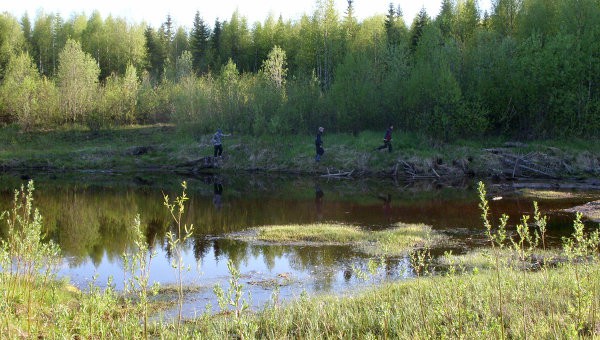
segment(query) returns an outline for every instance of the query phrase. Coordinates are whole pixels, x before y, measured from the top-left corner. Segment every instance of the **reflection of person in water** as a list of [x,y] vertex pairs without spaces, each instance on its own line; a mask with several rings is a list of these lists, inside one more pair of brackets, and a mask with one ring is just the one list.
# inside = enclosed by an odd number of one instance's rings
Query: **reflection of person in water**
[[391,198],[391,194],[388,193],[387,195],[378,195],[378,198],[382,200],[383,202],[383,207],[384,215],[385,215],[388,222],[391,222],[392,218]]
[[317,215],[317,219],[320,220],[323,218],[323,210],[322,212],[323,204],[323,200],[324,194],[322,190],[318,184],[317,184],[315,188],[315,203]]
[[214,203],[216,209],[219,210],[222,208],[222,197],[223,187],[221,183],[219,182],[215,182],[214,184],[214,188],[213,205]]

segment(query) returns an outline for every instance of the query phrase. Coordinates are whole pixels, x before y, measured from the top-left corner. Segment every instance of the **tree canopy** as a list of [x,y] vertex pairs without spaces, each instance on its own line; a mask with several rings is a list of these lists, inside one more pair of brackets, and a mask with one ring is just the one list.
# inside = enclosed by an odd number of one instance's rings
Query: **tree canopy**
[[18,123],[23,129],[81,123],[93,127],[135,123],[170,122],[195,125],[208,131],[218,124],[250,134],[312,132],[316,126],[327,125],[329,130],[355,132],[367,129],[383,129],[389,122],[404,130],[416,130],[444,140],[488,134],[533,138],[556,136],[597,137],[600,124],[600,3],[595,0],[493,0],[490,13],[480,11],[477,0],[440,0],[440,12],[433,18],[423,9],[413,18],[404,18],[401,7],[391,2],[380,14],[360,21],[355,18],[353,1],[349,1],[345,13],[336,13],[333,0],[316,0],[316,10],[295,20],[269,15],[261,22],[250,23],[238,10],[225,20],[216,20],[212,27],[203,20],[201,11],[191,14],[189,28],[175,26],[169,14],[158,28],[112,16],[104,18],[97,12],[73,15],[66,19],[57,14],[40,12],[32,21],[25,13],[19,20],[6,13],[0,14],[0,124]]

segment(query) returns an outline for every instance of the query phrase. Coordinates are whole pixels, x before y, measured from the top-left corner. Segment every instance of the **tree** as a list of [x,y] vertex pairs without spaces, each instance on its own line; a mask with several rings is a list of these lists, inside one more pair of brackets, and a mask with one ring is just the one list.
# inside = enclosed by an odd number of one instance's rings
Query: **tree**
[[330,94],[336,109],[336,115],[341,128],[345,131],[350,131],[356,134],[362,129],[377,127],[378,121],[381,125],[382,117],[379,116],[378,104],[380,101],[377,74],[374,70],[375,66],[372,61],[363,52],[347,54],[343,63],[336,68],[336,80],[332,87]]
[[335,9],[335,4],[333,0],[317,0],[317,9],[314,15],[313,19],[318,25],[318,41],[316,55],[316,66],[317,75],[321,82],[323,89],[329,89],[333,82],[334,68],[338,61],[342,56],[342,51],[340,51],[341,43],[341,37],[339,28],[338,15]]
[[103,64],[105,48],[103,42],[105,41],[104,32],[104,22],[99,11],[93,11],[89,18],[86,26],[82,33],[82,38],[81,42],[83,51],[94,57],[99,66]]
[[418,45],[426,27],[430,24],[430,19],[424,7],[423,7],[413,21],[410,31],[410,46],[412,51],[415,51]]
[[261,69],[263,73],[274,85],[278,90],[283,91],[285,86],[287,73],[287,66],[286,55],[285,51],[278,46],[274,46],[270,53],[268,55],[267,60],[264,61]]
[[144,33],[145,39],[146,53],[148,61],[147,64],[147,69],[151,75],[155,80],[160,80],[164,74],[166,59],[166,52],[165,47],[158,35],[151,26],[148,26]]
[[214,26],[213,31],[210,38],[210,49],[211,53],[210,64],[213,69],[218,69],[221,64],[221,51],[222,29],[222,24],[217,17]]
[[517,16],[521,9],[524,0],[492,0],[492,8],[491,23],[494,30],[498,33],[505,36],[512,36],[516,32],[517,26]]
[[32,29],[31,22],[27,13],[24,13],[21,19],[21,25],[23,34],[24,42],[24,52],[31,53],[32,41]]
[[221,46],[221,60],[226,60],[231,59],[241,71],[248,71],[252,69],[251,36],[247,24],[247,19],[241,15],[237,9],[232,15],[229,21],[224,22],[222,27]]
[[195,15],[192,29],[190,35],[190,50],[192,54],[193,69],[198,75],[206,73],[208,69],[208,59],[210,30],[201,17],[198,10]]
[[401,31],[401,27],[403,24],[401,21],[401,12],[397,12],[397,11],[394,7],[393,2],[389,4],[388,12],[385,18],[384,24],[388,45],[393,46],[398,45],[401,41],[402,36]]
[[452,35],[454,24],[454,20],[455,20],[454,16],[455,8],[453,0],[442,0],[441,8],[439,13],[435,20],[435,24],[439,27],[441,33],[444,38],[448,38]]
[[10,121],[14,121],[18,122],[22,129],[26,131],[30,130],[38,124],[40,118],[37,111],[39,105],[44,105],[38,101],[37,94],[41,79],[29,55],[23,53],[11,58],[7,66],[5,76],[0,89],[0,97],[4,105],[4,109],[8,114]]
[[94,101],[94,97],[97,92],[97,87],[100,70],[95,60],[88,54],[82,51],[80,44],[73,40],[69,39],[64,48],[59,55],[59,66],[57,76],[58,84],[61,96],[61,109],[65,119],[70,122],[84,122],[88,115],[93,109]]
[[355,38],[356,33],[358,29],[358,23],[355,16],[354,9],[354,0],[347,0],[348,5],[345,14],[346,14],[343,21],[344,39],[345,41],[350,42]]
[[539,34],[544,39],[557,33],[560,28],[557,23],[558,17],[558,13],[557,2],[553,1],[539,0],[529,0],[523,4],[523,9],[518,18],[518,34],[521,39],[526,39],[533,34]]
[[102,96],[97,110],[94,117],[94,127],[100,127],[112,122],[112,123],[129,124],[134,123],[136,119],[136,109],[139,84],[135,67],[131,64],[129,64],[124,75],[120,76],[114,73],[106,79],[101,92]]
[[3,71],[11,58],[19,52],[22,51],[24,44],[24,39],[20,25],[16,19],[7,13],[2,13],[0,16],[0,81],[3,76]]
[[455,25],[454,30],[454,34],[457,40],[463,44],[472,39],[474,32],[477,28],[479,23],[479,11],[476,4],[475,0],[460,0],[458,3],[456,8],[457,12]]

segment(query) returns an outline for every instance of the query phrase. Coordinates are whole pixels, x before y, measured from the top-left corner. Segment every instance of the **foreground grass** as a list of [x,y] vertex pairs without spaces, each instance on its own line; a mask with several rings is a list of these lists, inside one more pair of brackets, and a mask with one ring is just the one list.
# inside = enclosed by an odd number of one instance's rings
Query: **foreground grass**
[[[490,338],[526,338],[532,336],[536,338],[592,338],[600,336],[598,295],[591,290],[600,287],[599,276],[590,275],[585,282],[577,282],[576,277],[581,269],[570,265],[555,270],[526,273],[504,269],[500,273],[502,280],[500,286],[495,285],[495,273],[489,272],[421,278],[407,282],[389,284],[365,293],[353,296],[298,300],[283,308],[269,308],[255,315],[249,315],[236,322],[222,318],[210,318],[192,323],[191,327],[204,334],[230,334],[247,335],[251,338],[279,339],[300,337],[305,338],[398,338],[402,339],[455,338],[475,339]],[[589,274],[599,274],[599,264],[586,266],[585,272]],[[504,294],[501,304],[497,302],[500,288]],[[583,292],[584,304],[576,297]],[[501,323],[500,309],[503,315]]]
[[[404,339],[424,338],[526,338],[533,335],[537,338],[592,338],[600,336],[600,301],[598,293],[600,286],[600,265],[595,262],[583,264],[567,264],[554,269],[545,269],[535,272],[526,272],[504,268],[500,269],[501,282],[497,286],[494,271],[464,272],[457,271],[441,276],[420,277],[409,281],[388,284],[363,293],[346,296],[326,296],[299,299],[282,306],[275,303],[256,313],[244,313],[239,318],[231,314],[207,314],[184,323],[179,337],[224,338],[228,337],[281,339],[292,338],[396,338]],[[113,291],[83,293],[62,292],[67,286],[63,286],[45,299],[38,301],[28,333],[22,306],[13,302],[1,312],[0,338],[42,337],[49,338],[143,338],[136,308],[127,308]],[[177,338],[174,324],[170,321],[157,321],[149,326],[150,337]],[[500,302],[498,297],[501,290],[503,298]]]
[[415,248],[428,247],[442,240],[442,236],[432,231],[431,227],[421,224],[409,224],[397,223],[394,228],[378,231],[370,231],[354,226],[331,224],[289,225],[267,226],[257,228],[256,240],[278,243],[314,243],[318,245],[351,245],[369,254],[391,256],[403,254]]

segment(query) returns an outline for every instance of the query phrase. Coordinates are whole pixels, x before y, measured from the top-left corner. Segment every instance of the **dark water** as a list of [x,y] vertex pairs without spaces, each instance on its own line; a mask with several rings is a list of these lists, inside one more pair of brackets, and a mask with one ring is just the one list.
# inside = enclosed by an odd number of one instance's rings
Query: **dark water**
[[[68,277],[76,286],[85,289],[92,280],[97,286],[105,286],[111,276],[117,289],[122,288],[124,279],[122,255],[132,244],[131,230],[135,216],[139,214],[148,244],[158,253],[152,261],[151,280],[166,286],[176,283],[176,272],[171,266],[172,257],[165,236],[172,224],[171,217],[163,204],[163,194],[173,198],[181,193],[181,183],[184,179],[188,185],[185,223],[194,226],[193,237],[184,244],[184,262],[191,269],[184,274],[186,283],[198,288],[199,292],[187,295],[185,311],[188,316],[203,312],[208,302],[217,310],[217,303],[212,289],[216,283],[227,289],[229,275],[227,263],[230,259],[241,272],[246,298],[253,307],[260,307],[272,298],[275,285],[280,299],[297,297],[304,292],[345,294],[383,281],[403,279],[412,275],[407,258],[373,259],[349,247],[286,246],[248,243],[227,239],[224,235],[244,231],[256,226],[276,224],[304,224],[318,222],[339,222],[355,224],[371,229],[384,229],[397,222],[424,223],[448,235],[453,240],[451,250],[459,253],[485,244],[475,181],[467,180],[444,185],[433,182],[398,183],[391,180],[337,180],[307,177],[223,174],[191,177],[177,174],[123,174],[76,173],[70,174],[32,176],[35,183],[35,205],[41,212],[48,235],[60,245],[66,260],[59,274]],[[600,192],[578,192],[574,199],[538,200],[542,211],[549,216],[549,240],[557,245],[561,237],[571,234],[573,215],[559,210],[599,199]],[[531,199],[516,195],[498,193],[503,199],[490,201],[494,221],[503,213],[511,215],[510,224],[514,225],[522,214],[532,214],[533,207]],[[9,209],[12,199],[12,191],[25,182],[17,175],[3,175],[0,179],[0,212]],[[367,271],[369,261],[378,261],[377,269],[366,279],[358,273]],[[495,191],[496,185],[488,182],[488,191]],[[437,249],[437,254],[448,249]]]

